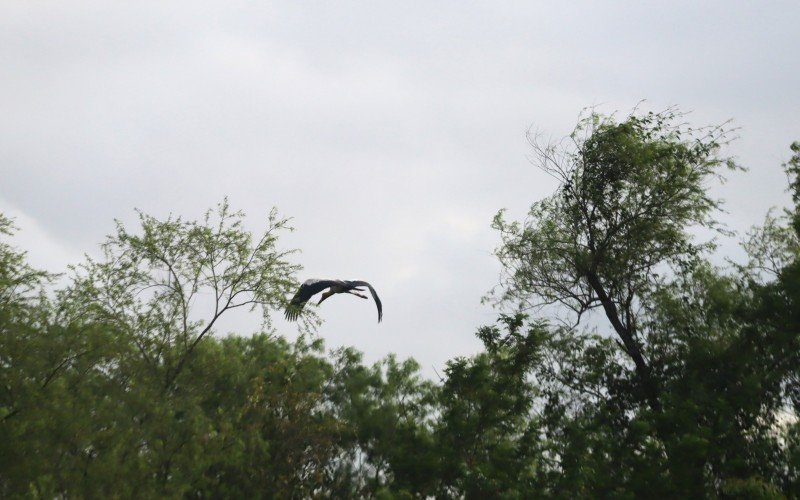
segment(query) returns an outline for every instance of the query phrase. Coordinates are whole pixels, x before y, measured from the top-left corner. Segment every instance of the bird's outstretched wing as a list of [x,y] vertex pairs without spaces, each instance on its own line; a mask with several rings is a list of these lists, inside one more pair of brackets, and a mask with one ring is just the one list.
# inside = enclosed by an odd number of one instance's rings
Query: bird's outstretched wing
[[351,281],[347,283],[356,286],[364,286],[368,287],[375,302],[378,312],[378,322],[382,321],[382,304],[375,290],[368,282],[364,281]]
[[302,284],[286,308],[285,313],[285,318],[290,321],[296,320],[303,308],[306,302],[314,295],[327,288],[341,283],[340,281],[334,280],[308,279]]

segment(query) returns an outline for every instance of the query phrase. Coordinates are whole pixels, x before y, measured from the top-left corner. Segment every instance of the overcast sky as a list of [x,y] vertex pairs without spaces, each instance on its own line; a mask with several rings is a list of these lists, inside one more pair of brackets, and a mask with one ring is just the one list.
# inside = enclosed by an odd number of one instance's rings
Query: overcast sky
[[[384,322],[377,326],[374,305],[351,297],[334,297],[319,310],[326,322],[319,331],[329,346],[355,345],[371,362],[392,352],[417,358],[428,375],[448,359],[476,352],[475,327],[493,322],[497,313],[479,300],[497,282],[499,269],[491,253],[499,239],[488,225],[501,207],[520,219],[530,204],[553,191],[553,181],[530,165],[525,133],[530,127],[556,139],[570,132],[584,106],[626,112],[645,98],[647,110],[679,105],[695,126],[733,119],[740,137],[727,151],[750,169],[713,190],[728,201],[723,221],[740,232],[760,222],[769,207],[787,202],[782,164],[789,156],[789,143],[800,138],[800,2],[703,2],[392,2],[140,1],[136,2],[5,0],[0,11],[0,211],[15,217],[22,230],[16,239],[36,265],[57,271],[95,252],[116,218],[134,226],[134,207],[161,218],[171,213],[194,219],[228,195],[232,206],[247,211],[250,227],[257,229],[273,205],[292,219],[297,232],[284,236],[282,246],[303,250],[294,259],[306,268],[299,277],[362,279],[373,282],[384,302]],[[293,338],[296,328],[279,319],[279,332]],[[228,327],[240,329],[251,320],[242,316]]]

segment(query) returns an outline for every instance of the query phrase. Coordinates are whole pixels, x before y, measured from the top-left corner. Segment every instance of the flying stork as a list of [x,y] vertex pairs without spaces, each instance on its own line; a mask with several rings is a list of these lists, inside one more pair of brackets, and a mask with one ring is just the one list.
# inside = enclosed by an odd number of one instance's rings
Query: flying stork
[[300,287],[285,310],[285,316],[287,320],[292,321],[296,320],[306,302],[314,295],[327,288],[330,289],[322,294],[318,304],[320,304],[329,297],[335,294],[344,293],[351,294],[367,300],[368,297],[356,292],[364,292],[363,288],[358,287],[367,287],[370,291],[378,309],[378,323],[382,318],[382,304],[374,288],[366,281],[333,280],[315,279],[308,279]]

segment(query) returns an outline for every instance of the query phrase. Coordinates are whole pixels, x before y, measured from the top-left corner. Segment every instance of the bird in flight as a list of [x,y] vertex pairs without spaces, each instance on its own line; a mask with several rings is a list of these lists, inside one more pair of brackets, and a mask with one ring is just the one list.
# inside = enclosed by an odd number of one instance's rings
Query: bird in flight
[[285,310],[285,316],[287,320],[292,321],[296,320],[307,301],[314,295],[328,288],[328,291],[322,294],[318,304],[320,304],[329,297],[335,294],[344,293],[351,294],[367,300],[368,296],[357,293],[365,290],[358,287],[367,287],[371,293],[376,305],[378,312],[378,323],[382,318],[382,304],[375,290],[368,282],[362,281],[308,279],[300,287]]

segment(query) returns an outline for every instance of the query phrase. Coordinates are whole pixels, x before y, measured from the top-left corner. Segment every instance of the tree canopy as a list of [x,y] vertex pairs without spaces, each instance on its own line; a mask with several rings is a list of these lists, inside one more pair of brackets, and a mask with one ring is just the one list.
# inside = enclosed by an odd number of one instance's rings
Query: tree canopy
[[[198,221],[140,215],[137,228],[120,225],[104,244],[102,256],[71,268],[63,281],[30,266],[13,243],[14,222],[0,213],[0,498],[208,498],[638,498],[791,498],[800,496],[800,197],[800,142],[784,165],[795,207],[773,212],[742,241],[749,259],[723,267],[710,263],[713,241],[698,241],[698,228],[723,231],[715,221],[721,204],[707,193],[709,184],[736,165],[722,154],[730,132],[724,127],[690,128],[677,110],[634,114],[621,119],[589,113],[565,141],[551,145],[532,141],[537,165],[559,181],[553,196],[534,202],[525,221],[509,221],[502,210],[493,221],[502,241],[496,252],[505,274],[494,298],[503,309],[496,323],[475,329],[483,347],[476,355],[451,359],[439,380],[424,378],[416,361],[390,355],[370,366],[355,348],[326,349],[313,310],[303,312],[300,335],[291,343],[269,322],[270,315],[282,310],[297,284],[293,250],[282,248],[280,237],[290,224],[273,211],[255,236],[245,229],[243,216],[223,202]],[[257,333],[217,336],[219,319],[238,307],[257,311],[265,321]]]

